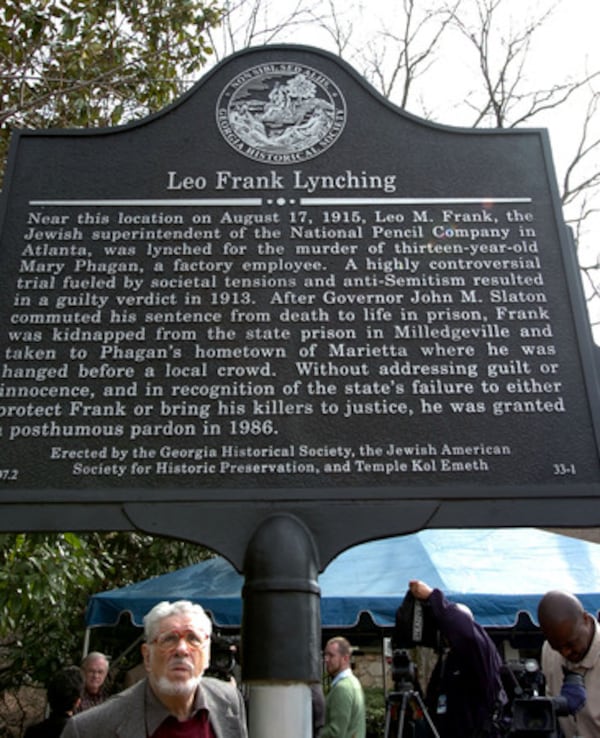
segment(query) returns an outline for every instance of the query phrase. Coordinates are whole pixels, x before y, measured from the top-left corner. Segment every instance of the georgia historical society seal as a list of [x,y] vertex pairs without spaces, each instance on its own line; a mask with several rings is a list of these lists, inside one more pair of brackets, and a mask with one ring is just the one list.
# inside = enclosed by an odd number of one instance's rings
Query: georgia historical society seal
[[341,91],[331,79],[319,71],[298,63],[272,62],[250,68],[237,75],[223,90],[217,103],[217,124],[226,141],[235,149],[250,159],[271,164],[291,164],[314,158],[332,145],[340,136],[346,121],[346,105]]

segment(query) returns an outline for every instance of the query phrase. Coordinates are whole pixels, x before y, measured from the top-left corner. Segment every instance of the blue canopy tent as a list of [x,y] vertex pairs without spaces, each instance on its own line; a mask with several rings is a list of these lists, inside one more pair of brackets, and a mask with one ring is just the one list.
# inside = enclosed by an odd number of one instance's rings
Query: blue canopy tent
[[[537,605],[542,594],[551,589],[563,589],[577,594],[588,611],[597,614],[600,607],[600,545],[534,528],[513,529],[425,530],[414,534],[369,542],[345,551],[332,561],[320,577],[322,625],[326,629],[349,628],[357,625],[363,613],[367,613],[376,627],[389,628],[394,625],[395,612],[405,593],[410,579],[420,579],[443,590],[450,599],[468,605],[479,623],[486,627],[512,627],[523,612],[535,623]],[[95,594],[90,598],[86,614],[87,628],[115,625],[123,613],[129,613],[133,624],[141,626],[144,614],[158,601],[184,598],[199,602],[210,613],[216,626],[226,628],[239,627],[241,623],[243,578],[224,558],[216,557],[182,569],[114,590]]]

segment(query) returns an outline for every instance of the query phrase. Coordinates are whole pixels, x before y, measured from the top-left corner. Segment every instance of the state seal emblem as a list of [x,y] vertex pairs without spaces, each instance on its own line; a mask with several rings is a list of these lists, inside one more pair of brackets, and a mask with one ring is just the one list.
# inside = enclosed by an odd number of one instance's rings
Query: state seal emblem
[[346,105],[343,95],[335,83],[323,73],[302,64],[286,62],[271,62],[250,68],[237,75],[223,90],[217,102],[217,124],[225,140],[240,153],[253,160],[273,164],[291,164],[314,158],[334,144],[342,132],[346,121]]

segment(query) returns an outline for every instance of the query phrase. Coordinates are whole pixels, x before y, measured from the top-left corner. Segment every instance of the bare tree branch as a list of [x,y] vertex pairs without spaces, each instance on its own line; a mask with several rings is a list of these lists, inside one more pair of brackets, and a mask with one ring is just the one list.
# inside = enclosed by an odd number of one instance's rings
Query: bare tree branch
[[[341,14],[338,10],[334,0],[327,0],[327,6],[328,12],[319,16],[315,15],[314,20],[315,24],[324,31],[326,35],[332,40],[334,51],[340,56],[344,57],[348,49],[354,30],[354,21],[352,13],[353,9],[352,6],[346,6]],[[344,17],[350,17],[350,21],[346,21]]]
[[[598,128],[598,114],[600,106],[600,92],[595,92],[589,101],[581,128],[578,144],[575,154],[566,170],[563,182],[562,202],[565,205],[571,202],[579,195],[589,190],[600,183],[600,170],[593,168],[590,172],[585,174],[574,183],[576,174],[589,159],[592,153],[600,150],[600,134],[590,140],[591,129],[594,125],[594,133]],[[598,77],[598,73],[593,77]]]
[[[472,127],[477,127],[483,124],[489,119],[495,127],[500,128],[515,125],[510,120],[511,110],[536,94],[531,92],[519,93],[519,89],[525,85],[526,79],[524,72],[530,55],[534,34],[541,29],[556,7],[551,7],[539,16],[524,22],[520,19],[520,27],[515,31],[496,16],[505,4],[504,0],[476,0],[477,8],[477,23],[461,14],[461,7],[453,12],[453,23],[456,28],[475,50],[483,84],[480,91],[484,92],[485,98],[478,105],[470,95],[467,105],[477,112]],[[519,116],[520,124],[535,113],[530,109],[527,113]]]
[[219,28],[210,28],[207,35],[215,51],[215,58],[218,60],[238,50],[253,46],[269,44],[279,40],[289,40],[295,29],[320,20],[324,15],[316,10],[322,6],[315,0],[296,0],[292,6],[282,5],[275,0],[225,0],[222,4],[222,20]]

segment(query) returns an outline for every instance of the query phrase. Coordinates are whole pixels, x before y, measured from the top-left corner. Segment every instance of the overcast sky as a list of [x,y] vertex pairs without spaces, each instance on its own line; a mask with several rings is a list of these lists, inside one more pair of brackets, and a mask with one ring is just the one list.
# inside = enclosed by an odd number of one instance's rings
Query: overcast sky
[[[518,29],[528,20],[554,8],[534,36],[525,67],[525,90],[539,90],[600,69],[600,0],[501,0],[502,28]],[[466,40],[457,33],[441,47],[438,57],[425,76],[415,84],[413,97],[407,106],[409,112],[432,119],[441,124],[460,126],[473,126],[474,113],[465,103],[474,89],[481,89],[477,56]],[[575,152],[587,102],[592,95],[590,87],[573,98],[560,111],[552,110],[527,122],[526,127],[546,127],[549,132],[560,189],[565,170]],[[364,48],[369,39],[380,29],[399,30],[398,16],[403,0],[333,0],[342,23],[355,26],[353,41],[355,48]],[[278,33],[274,41],[315,46],[335,51],[331,37],[316,24],[302,24]],[[600,257],[600,215],[587,220],[580,244],[580,260],[584,263],[595,263]],[[270,8],[263,18],[273,27],[278,25],[278,20],[301,2],[325,13],[331,0],[262,0]],[[417,0],[415,5],[418,10],[446,5],[443,0]],[[588,171],[600,171],[600,147],[588,164]],[[600,139],[600,109],[592,134]],[[360,64],[348,51],[344,57],[360,71]],[[463,0],[463,7],[477,8],[476,0]],[[218,57],[228,54],[232,49],[221,49]],[[600,91],[600,75],[593,85]],[[595,203],[600,210],[600,191]],[[241,26],[244,30],[248,24],[242,20]],[[596,313],[600,316],[600,299]],[[494,0],[478,0],[489,4]]]
[[[570,76],[578,77],[587,69],[600,69],[600,44],[598,40],[600,25],[600,0],[501,0],[502,18],[506,24],[512,23],[517,28],[527,19],[554,8],[535,37],[528,59],[526,71],[530,78],[529,89],[539,89],[564,80]],[[429,114],[438,122],[450,125],[472,125],[474,116],[470,109],[457,107],[455,101],[465,99],[457,90],[470,91],[479,84],[478,61],[473,51],[461,36],[455,35],[453,44],[447,44],[425,77],[415,85]],[[381,28],[392,30],[400,29],[395,19],[403,0],[334,0],[342,25],[354,23],[359,32],[355,34],[354,45],[363,45]],[[528,125],[549,127],[554,149],[561,148],[561,165],[573,141],[573,128],[581,119],[575,106],[571,105],[560,115],[554,113],[541,117]],[[304,23],[279,32],[275,41],[316,46],[335,51],[330,35],[317,25]],[[269,11],[264,16],[272,27],[302,0],[271,0]],[[444,0],[417,0],[416,7],[420,9],[445,5]],[[312,5],[321,12],[326,12],[329,3],[303,0],[306,6]],[[419,115],[420,100],[413,98],[407,107],[410,112]],[[463,0],[463,6],[476,8],[476,0]]]

